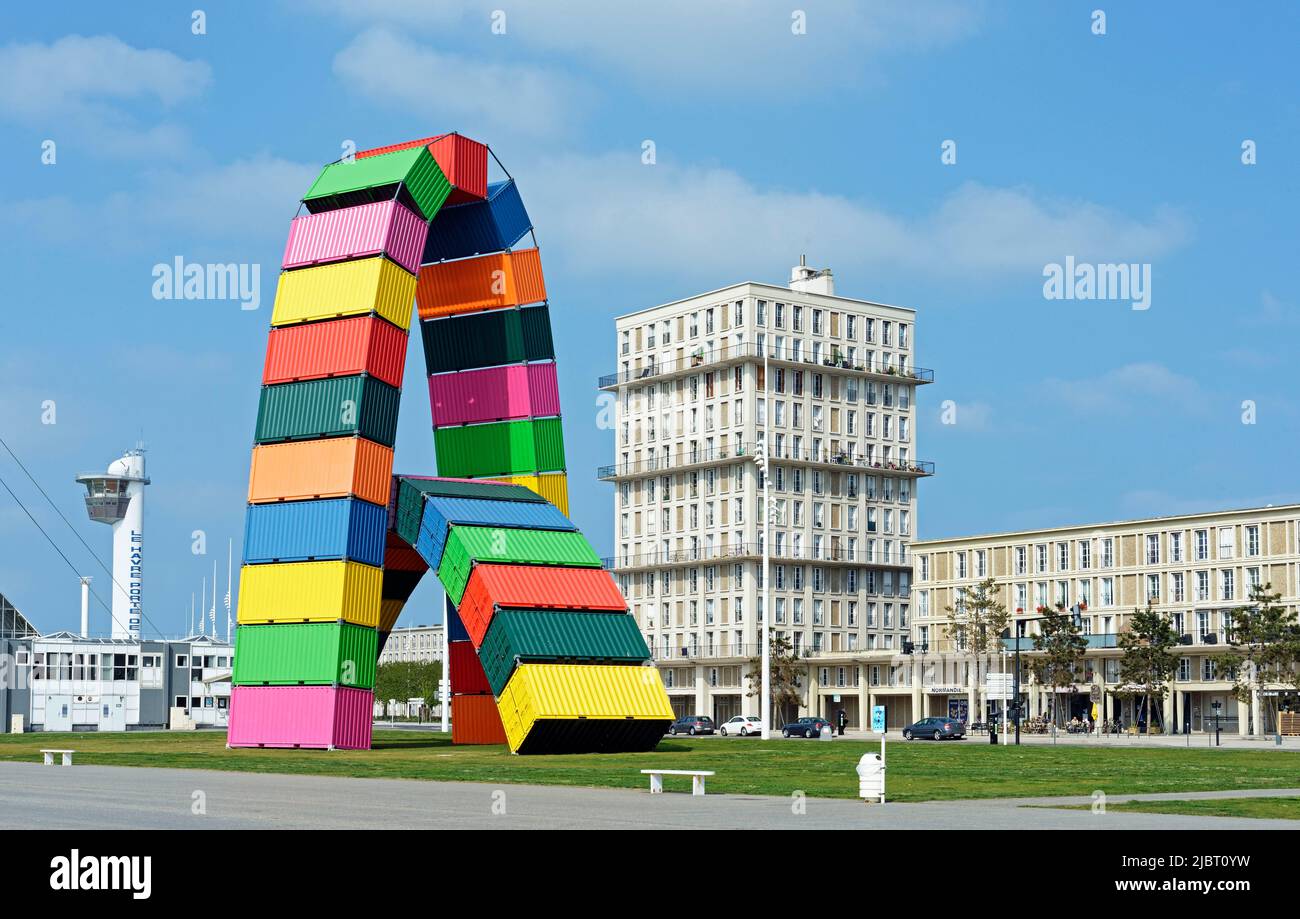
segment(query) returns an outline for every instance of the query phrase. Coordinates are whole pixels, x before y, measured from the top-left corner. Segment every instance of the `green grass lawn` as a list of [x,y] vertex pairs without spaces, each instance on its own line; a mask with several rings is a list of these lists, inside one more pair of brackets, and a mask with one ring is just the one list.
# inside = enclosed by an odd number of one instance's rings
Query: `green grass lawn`
[[[452,747],[448,735],[413,731],[376,730],[371,751],[226,749],[224,732],[169,732],[0,735],[0,760],[39,762],[39,747],[70,747],[77,751],[75,763],[389,778],[643,788],[649,783],[638,771],[643,768],[705,769],[717,772],[708,789],[720,793],[787,795],[798,789],[813,797],[857,797],[855,765],[862,753],[878,751],[878,742],[837,740],[833,742],[742,739],[665,739],[653,753],[553,756],[511,756],[504,747]],[[1016,747],[969,743],[898,742],[888,747],[888,788],[891,801],[913,801],[1047,795],[1089,795],[1098,788],[1108,794],[1300,787],[1300,755],[1288,751],[1085,747],[1039,745]],[[689,788],[689,780],[668,778],[669,788]]]
[[[1107,803],[1106,812],[1131,812],[1205,816],[1300,820],[1300,797],[1261,797],[1259,798],[1171,800]],[[1081,805],[1070,809],[1090,809],[1090,805]]]

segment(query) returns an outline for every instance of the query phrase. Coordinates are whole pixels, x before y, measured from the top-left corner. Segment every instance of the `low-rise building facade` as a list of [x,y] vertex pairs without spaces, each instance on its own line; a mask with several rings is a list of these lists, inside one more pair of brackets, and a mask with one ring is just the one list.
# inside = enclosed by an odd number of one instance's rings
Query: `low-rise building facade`
[[[1248,604],[1253,585],[1268,584],[1293,611],[1300,602],[1300,505],[1273,506],[920,541],[914,544],[914,592],[912,638],[919,659],[923,651],[944,672],[935,677],[928,668],[920,690],[929,713],[988,712],[996,703],[983,698],[949,628],[962,591],[990,577],[997,583],[997,596],[1022,631],[1022,698],[1031,716],[1047,713],[1055,696],[1066,717],[1090,717],[1095,699],[1099,719],[1129,725],[1146,720],[1140,701],[1121,679],[1119,638],[1134,611],[1149,605],[1167,617],[1182,641],[1178,667],[1161,711],[1152,713],[1152,723],[1172,732],[1214,730],[1216,719],[1224,731],[1258,735],[1274,730],[1267,699],[1239,704],[1232,675],[1221,671],[1214,660],[1223,653],[1234,610]],[[1056,693],[1034,681],[1030,664],[1039,608],[1076,610],[1088,644],[1083,665],[1070,692]],[[999,654],[990,662],[995,672],[1012,656]],[[1284,687],[1265,687],[1265,691],[1287,694]],[[1012,650],[1014,639],[1002,643]]]

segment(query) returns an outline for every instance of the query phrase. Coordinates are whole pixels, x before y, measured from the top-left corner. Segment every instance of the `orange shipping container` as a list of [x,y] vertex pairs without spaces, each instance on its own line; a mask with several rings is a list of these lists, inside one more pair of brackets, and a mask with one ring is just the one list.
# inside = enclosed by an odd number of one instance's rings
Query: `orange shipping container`
[[451,700],[452,744],[473,745],[505,744],[507,740],[499,711],[492,695],[454,695]]
[[545,301],[546,292],[538,249],[533,248],[426,265],[420,269],[416,293],[420,319],[429,319],[465,313],[525,305]]
[[360,437],[322,439],[256,446],[253,450],[248,499],[253,504],[347,496],[352,495],[372,503],[383,505],[388,501],[393,461],[393,449]]

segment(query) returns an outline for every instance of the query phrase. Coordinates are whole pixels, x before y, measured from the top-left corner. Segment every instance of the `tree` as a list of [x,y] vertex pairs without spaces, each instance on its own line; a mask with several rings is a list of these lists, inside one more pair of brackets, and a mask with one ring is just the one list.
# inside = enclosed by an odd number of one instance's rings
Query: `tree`
[[[1233,676],[1238,702],[1249,705],[1267,684],[1278,684],[1300,690],[1300,627],[1295,612],[1281,605],[1281,593],[1272,591],[1271,584],[1252,585],[1248,604],[1231,612],[1231,623],[1225,627],[1225,641],[1229,650],[1215,658],[1217,668]],[[1278,697],[1264,697],[1273,723],[1277,723]]]
[[[945,626],[945,633],[959,651],[966,650],[972,659],[977,697],[983,699],[980,687],[980,661],[995,649],[1001,650],[1001,635],[1009,628],[1010,616],[1005,606],[999,601],[997,583],[990,576],[971,587],[958,587],[956,607],[948,607],[949,622]],[[980,706],[979,716],[983,721],[984,707]],[[974,721],[976,713],[972,712],[970,716]]]
[[1119,645],[1123,652],[1121,663],[1121,679],[1125,685],[1141,688],[1145,702],[1149,726],[1152,709],[1152,699],[1162,703],[1178,664],[1179,657],[1175,649],[1178,644],[1179,636],[1167,618],[1152,609],[1149,603],[1145,610],[1135,610],[1129,621],[1129,629],[1119,635]]
[[1079,625],[1070,614],[1066,613],[1063,605],[1054,611],[1046,607],[1038,607],[1039,631],[1033,635],[1034,650],[1041,654],[1031,666],[1038,682],[1053,689],[1053,719],[1058,726],[1065,723],[1056,697],[1062,689],[1072,687],[1075,681],[1075,672],[1084,657],[1088,642]]
[[424,699],[427,704],[433,704],[438,698],[438,687],[442,673],[442,663],[438,661],[392,661],[378,665],[375,680],[375,698],[384,704],[391,700],[405,701],[416,698]]
[[[776,715],[792,705],[797,708],[802,699],[801,682],[802,668],[791,644],[783,637],[775,634],[771,637],[769,655],[769,676],[772,712]],[[747,697],[762,696],[762,664],[761,657],[750,658],[746,679],[750,688],[746,692]]]

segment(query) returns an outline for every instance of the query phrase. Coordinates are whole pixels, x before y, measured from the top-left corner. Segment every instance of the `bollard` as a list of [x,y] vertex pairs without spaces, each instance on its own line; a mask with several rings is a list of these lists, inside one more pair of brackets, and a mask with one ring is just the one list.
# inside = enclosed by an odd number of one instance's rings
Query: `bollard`
[[885,767],[879,754],[867,753],[861,757],[856,768],[859,779],[859,796],[865,800],[878,799],[879,803],[885,803]]

